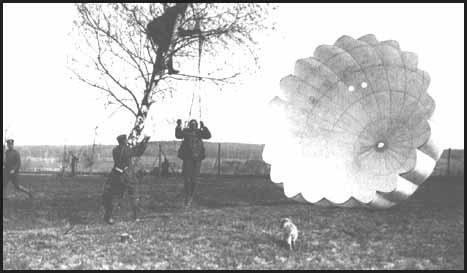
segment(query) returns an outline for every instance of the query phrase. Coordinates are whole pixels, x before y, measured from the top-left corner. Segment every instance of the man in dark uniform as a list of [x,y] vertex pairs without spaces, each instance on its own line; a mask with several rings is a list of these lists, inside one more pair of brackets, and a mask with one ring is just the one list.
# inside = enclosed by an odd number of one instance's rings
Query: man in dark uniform
[[[158,46],[157,53],[156,53],[159,57],[163,53],[167,54],[168,51],[171,45],[171,39],[173,32],[177,32],[178,37],[192,36],[201,35],[199,27],[192,30],[179,27],[175,30],[176,20],[179,15],[184,16],[186,11],[189,4],[187,3],[176,3],[175,5],[166,9],[165,10],[162,15],[153,19],[152,21],[148,23],[147,28],[148,37]],[[173,69],[173,56],[168,56],[166,65],[167,65],[168,74],[176,74],[180,71]]]
[[[184,15],[188,5],[187,3],[176,3],[175,5],[166,9],[162,15],[153,19],[147,26],[148,37],[153,40],[153,41],[158,47],[156,55],[160,56],[163,53],[167,53],[170,47],[172,34],[175,30],[174,29],[176,22],[177,18],[179,14]],[[167,63],[168,74],[175,74],[179,72],[173,68],[173,63],[172,56],[169,56]]]
[[75,176],[75,172],[77,164],[77,163],[79,160],[79,159],[72,151],[71,156],[71,177],[74,177]]
[[194,119],[189,122],[189,128],[184,128],[182,131],[180,118],[177,122],[177,126],[175,132],[176,139],[183,139],[183,140],[178,152],[178,157],[183,160],[182,169],[184,178],[185,206],[190,206],[192,202],[197,178],[200,173],[201,162],[205,157],[205,151],[202,139],[207,139],[211,138],[211,134],[207,127],[206,128],[201,120],[199,129],[198,124]]
[[19,169],[21,164],[20,154],[14,148],[14,139],[7,139],[7,145],[8,149],[5,154],[4,173],[3,171],[4,176],[3,187],[3,193],[5,193],[9,182],[11,181],[14,185],[15,189],[28,195],[32,200],[33,195],[25,188],[19,185],[18,178]]
[[114,162],[114,166],[104,187],[103,200],[103,204],[105,212],[104,219],[108,224],[113,224],[114,220],[112,218],[113,200],[116,196],[121,197],[126,190],[130,199],[133,212],[133,217],[136,221],[138,206],[137,208],[136,191],[136,178],[131,163],[131,158],[141,156],[145,150],[150,137],[146,136],[141,143],[129,148],[127,144],[127,135],[121,135],[117,137],[119,145],[114,148],[112,152]]
[[165,156],[164,158],[164,160],[161,164],[161,176],[163,177],[167,177],[165,178],[169,177],[169,167],[170,165],[168,160]]

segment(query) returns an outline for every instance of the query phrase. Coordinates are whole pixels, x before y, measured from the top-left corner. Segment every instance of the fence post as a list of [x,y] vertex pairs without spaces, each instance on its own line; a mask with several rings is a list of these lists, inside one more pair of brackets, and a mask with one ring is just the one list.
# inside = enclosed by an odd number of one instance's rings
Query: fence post
[[159,143],[159,153],[158,157],[159,161],[158,165],[159,173],[158,177],[159,176],[160,178],[161,174],[161,143]]
[[92,146],[91,155],[91,159],[89,160],[91,160],[89,168],[89,173],[87,174],[91,175],[93,171],[93,167],[96,162],[95,153],[95,145],[96,147],[95,141]]
[[450,176],[450,164],[451,152],[451,148],[448,149],[447,164],[447,176]]
[[218,143],[218,152],[217,159],[218,165],[217,176],[219,177],[221,173],[221,160],[220,155],[221,149],[221,145],[222,144]]

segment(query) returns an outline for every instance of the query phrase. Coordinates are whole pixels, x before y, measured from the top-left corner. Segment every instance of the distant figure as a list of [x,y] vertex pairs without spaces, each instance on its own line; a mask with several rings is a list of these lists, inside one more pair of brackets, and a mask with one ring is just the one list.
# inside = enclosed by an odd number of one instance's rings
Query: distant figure
[[137,156],[141,156],[145,150],[150,137],[146,136],[141,143],[130,148],[127,144],[127,135],[121,135],[117,137],[119,145],[114,148],[112,152],[114,162],[114,166],[104,186],[103,201],[104,211],[105,209],[104,217],[104,221],[111,225],[115,222],[112,217],[113,203],[113,198],[117,196],[121,198],[126,191],[130,199],[133,212],[133,217],[135,221],[137,218],[137,203],[135,191],[136,189],[136,176],[132,167],[130,169],[131,158]]
[[3,182],[3,193],[5,194],[9,182],[11,181],[15,187],[15,189],[28,195],[32,200],[33,196],[30,191],[20,185],[18,181],[18,175],[21,164],[20,154],[14,148],[14,140],[9,138],[6,142],[8,148],[5,154],[5,159],[3,177],[4,175]]
[[164,160],[161,165],[161,176],[166,178],[169,177],[169,167],[170,165],[168,160],[165,156],[164,159]]
[[185,206],[190,206],[192,202],[197,178],[200,173],[201,162],[205,157],[205,151],[202,139],[207,139],[211,138],[211,134],[207,127],[206,128],[201,120],[200,123],[200,127],[198,130],[198,123],[194,119],[189,122],[189,127],[182,130],[181,125],[182,121],[178,118],[175,133],[176,139],[183,139],[183,140],[178,152],[178,157],[183,160],[182,171],[184,179]]
[[71,153],[71,177],[74,177],[75,175],[75,171],[76,169],[77,163],[79,160],[79,158],[73,153]]
[[141,168],[142,169],[139,169],[136,173],[136,178],[137,178],[139,183],[141,183],[145,176],[146,176],[146,172],[145,170]]

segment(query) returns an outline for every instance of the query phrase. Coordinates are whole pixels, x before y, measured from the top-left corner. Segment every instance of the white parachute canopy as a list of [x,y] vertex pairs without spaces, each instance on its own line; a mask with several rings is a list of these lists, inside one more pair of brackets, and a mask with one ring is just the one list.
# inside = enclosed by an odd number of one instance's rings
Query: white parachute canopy
[[408,198],[431,173],[441,153],[431,136],[432,129],[429,120],[433,114],[436,105],[427,92],[430,80],[428,73],[417,68],[418,60],[414,53],[402,51],[396,41],[378,41],[374,35],[370,34],[356,39],[346,36],[339,38],[334,45],[321,45],[315,51],[313,57],[301,59],[296,62],[294,74],[284,77],[280,82],[283,99],[276,97],[271,103],[271,119],[276,124],[275,129],[263,152],[263,159],[271,165],[271,180],[282,185],[287,197],[311,203],[352,207],[361,205],[382,208],[390,207]]

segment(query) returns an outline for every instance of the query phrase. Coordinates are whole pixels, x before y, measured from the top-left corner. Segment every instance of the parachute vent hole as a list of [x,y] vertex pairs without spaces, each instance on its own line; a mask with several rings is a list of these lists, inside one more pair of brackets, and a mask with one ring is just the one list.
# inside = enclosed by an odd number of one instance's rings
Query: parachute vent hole
[[382,141],[379,141],[378,143],[377,141],[376,148],[377,151],[381,151],[385,149],[386,148],[386,144]]
[[350,92],[353,92],[355,90],[354,86],[350,85],[348,88],[349,93]]
[[362,82],[361,85],[361,87],[365,89],[366,87],[367,89],[367,85],[368,86],[366,82]]

